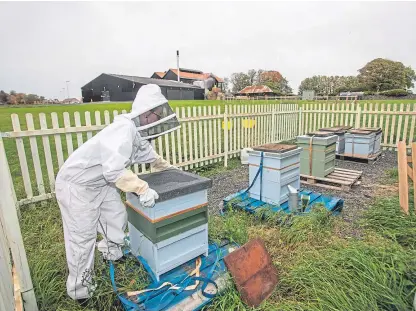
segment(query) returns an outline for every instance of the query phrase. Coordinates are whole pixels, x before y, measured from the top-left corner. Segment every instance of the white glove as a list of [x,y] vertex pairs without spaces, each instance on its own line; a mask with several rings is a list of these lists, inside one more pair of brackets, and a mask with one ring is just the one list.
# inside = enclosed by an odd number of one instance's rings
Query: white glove
[[140,194],[140,198],[139,199],[142,206],[148,208],[152,208],[155,204],[155,199],[156,201],[159,197],[159,196],[156,191],[150,188],[148,188],[147,191],[142,194]]

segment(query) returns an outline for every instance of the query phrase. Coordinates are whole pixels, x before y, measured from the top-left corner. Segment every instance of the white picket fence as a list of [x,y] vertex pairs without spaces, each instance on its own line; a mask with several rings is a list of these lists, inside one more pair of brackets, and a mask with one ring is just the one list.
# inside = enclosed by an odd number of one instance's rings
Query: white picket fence
[[[186,170],[222,161],[226,167],[228,159],[237,156],[242,148],[265,143],[293,139],[299,132],[298,124],[299,110],[295,104],[281,105],[276,104],[264,106],[258,105],[248,106],[202,107],[184,108],[175,110],[183,127],[176,131],[158,138],[154,142],[154,146],[157,152],[174,165],[182,167]],[[54,193],[55,176],[67,157],[78,147],[111,122],[113,117],[119,114],[119,111],[107,112],[95,111],[93,121],[90,114],[87,110],[82,118],[80,112],[75,112],[72,116],[65,112],[60,116],[56,113],[51,113],[49,117],[42,113],[35,117],[29,113],[25,115],[25,127],[21,126],[22,122],[16,114],[11,115],[14,131],[3,133],[3,137],[15,140],[17,153],[12,156],[15,169],[18,161],[20,172],[14,181],[18,198],[18,206],[45,200],[53,197]],[[150,167],[143,164],[134,166],[134,171],[139,174],[150,172]],[[48,121],[53,125],[48,127]]]
[[348,125],[356,128],[365,127],[379,127],[383,129],[382,146],[384,150],[395,150],[399,141],[405,141],[407,148],[411,148],[411,143],[415,141],[416,113],[416,104],[381,104],[373,103],[361,105],[354,103],[343,103],[339,104],[333,103],[327,104],[323,102],[318,104],[308,104],[302,105],[301,119],[300,123],[301,133],[307,133],[324,127],[328,127],[336,125]]
[[[222,161],[226,167],[229,159],[237,156],[242,148],[273,142],[292,140],[298,135],[310,132],[323,127],[338,125],[349,125],[355,127],[381,127],[383,131],[382,145],[384,149],[395,149],[399,140],[405,141],[408,148],[415,139],[416,104],[385,105],[371,104],[362,106],[355,103],[326,103],[298,105],[294,104],[271,104],[263,105],[244,105],[234,104],[225,106],[181,108],[175,109],[183,127],[154,141],[154,147],[158,153],[173,164],[186,170]],[[0,248],[10,248],[20,284],[25,310],[37,310],[33,288],[18,219],[18,207],[53,198],[54,192],[55,176],[67,157],[77,148],[112,121],[119,111],[87,112],[83,114],[76,112],[71,115],[66,112],[61,115],[55,113],[34,115],[27,113],[22,121],[17,114],[12,114],[13,131],[0,133],[0,179],[3,193],[0,199],[0,228],[6,232],[6,239],[1,240]],[[8,271],[0,284],[1,298],[11,285]],[[145,165],[135,165],[133,169],[138,174],[149,172],[151,168]],[[0,257],[0,265],[11,268],[7,258]]]

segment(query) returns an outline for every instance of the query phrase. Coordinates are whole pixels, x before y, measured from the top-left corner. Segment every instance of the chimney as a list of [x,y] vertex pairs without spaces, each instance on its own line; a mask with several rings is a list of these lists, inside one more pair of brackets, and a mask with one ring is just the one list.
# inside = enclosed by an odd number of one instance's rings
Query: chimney
[[180,77],[179,62],[179,50],[177,50],[177,77],[179,83],[180,81]]

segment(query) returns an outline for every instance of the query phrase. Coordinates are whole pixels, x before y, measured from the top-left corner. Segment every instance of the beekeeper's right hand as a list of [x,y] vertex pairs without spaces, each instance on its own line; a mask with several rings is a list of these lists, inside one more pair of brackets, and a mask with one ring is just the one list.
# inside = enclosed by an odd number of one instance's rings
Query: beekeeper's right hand
[[151,208],[152,207],[155,205],[155,199],[156,201],[159,197],[159,196],[156,191],[150,188],[148,188],[148,190],[144,193],[140,195],[140,202],[143,207]]

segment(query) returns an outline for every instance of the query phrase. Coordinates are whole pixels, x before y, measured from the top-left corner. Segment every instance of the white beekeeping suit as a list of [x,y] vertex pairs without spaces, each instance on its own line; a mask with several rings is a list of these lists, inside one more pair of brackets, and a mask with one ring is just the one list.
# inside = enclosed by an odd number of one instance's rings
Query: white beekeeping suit
[[116,188],[126,192],[136,192],[139,196],[143,206],[152,207],[158,197],[157,193],[149,187],[147,183],[127,168],[136,163],[152,163],[154,170],[163,170],[173,167],[155,152],[148,140],[177,129],[180,125],[175,115],[170,108],[158,85],[146,85],[141,87],[133,103],[131,113],[117,116],[112,123],[72,153],[59,171],[56,181],[56,195],[62,215],[66,252],[69,274],[67,281],[67,291],[69,296],[74,299],[84,299],[90,296],[88,285],[94,266],[94,253],[97,234],[97,230],[106,237],[98,245],[98,249],[102,252],[105,259],[116,260],[123,256],[121,248],[123,244],[127,219],[125,207]]

